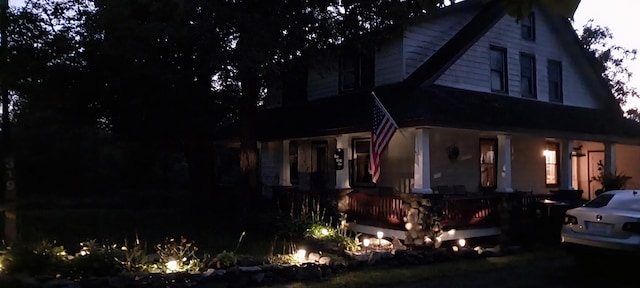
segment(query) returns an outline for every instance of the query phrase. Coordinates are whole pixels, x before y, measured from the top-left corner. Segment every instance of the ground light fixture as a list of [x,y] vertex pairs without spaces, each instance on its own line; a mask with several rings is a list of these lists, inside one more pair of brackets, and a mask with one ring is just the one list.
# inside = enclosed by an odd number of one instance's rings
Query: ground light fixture
[[166,263],[166,266],[169,272],[176,272],[178,269],[178,262],[175,260],[171,260]]
[[297,261],[302,262],[304,262],[306,258],[306,250],[304,249],[299,249],[296,253],[295,257]]
[[378,241],[378,245],[381,246],[381,239],[383,238],[384,234],[382,231],[378,231],[376,234]]
[[458,244],[460,247],[464,247],[466,244],[466,240],[464,239],[460,239],[458,240]]

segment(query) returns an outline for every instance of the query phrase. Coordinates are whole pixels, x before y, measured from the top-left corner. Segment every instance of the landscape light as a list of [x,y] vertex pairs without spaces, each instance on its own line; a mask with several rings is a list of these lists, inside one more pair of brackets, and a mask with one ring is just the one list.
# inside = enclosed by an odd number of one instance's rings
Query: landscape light
[[175,260],[171,260],[166,263],[166,266],[169,271],[170,272],[174,272],[178,270],[178,262]]
[[459,238],[458,243],[460,247],[464,247],[466,244],[466,240],[464,239],[460,239]]
[[297,251],[296,254],[295,258],[299,261],[302,262],[306,259],[306,250],[302,249],[301,249]]

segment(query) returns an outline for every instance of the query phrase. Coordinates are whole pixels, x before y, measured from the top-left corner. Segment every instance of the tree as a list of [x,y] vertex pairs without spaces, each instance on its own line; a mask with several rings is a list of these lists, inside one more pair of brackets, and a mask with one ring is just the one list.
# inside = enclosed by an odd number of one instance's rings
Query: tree
[[[603,27],[598,25],[594,25],[592,18],[582,27],[582,31],[579,34],[583,47],[596,58],[599,65],[601,75],[607,80],[608,85],[619,105],[624,106],[630,97],[639,97],[638,92],[635,87],[629,86],[628,83],[633,74],[625,65],[626,61],[632,61],[636,59],[637,49],[628,49],[608,42],[613,39],[613,34],[608,27]],[[633,109],[625,112],[629,118],[637,117],[637,110]]]

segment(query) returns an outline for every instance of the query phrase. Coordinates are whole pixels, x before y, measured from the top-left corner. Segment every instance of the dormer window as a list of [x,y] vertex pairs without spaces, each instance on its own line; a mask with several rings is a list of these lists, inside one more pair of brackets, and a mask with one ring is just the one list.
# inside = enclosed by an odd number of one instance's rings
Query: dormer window
[[340,92],[351,91],[355,90],[361,87],[361,57],[352,53],[341,56],[340,61],[339,74],[340,88]]
[[521,20],[521,35],[522,39],[533,41],[535,41],[535,17],[533,12],[526,17]]

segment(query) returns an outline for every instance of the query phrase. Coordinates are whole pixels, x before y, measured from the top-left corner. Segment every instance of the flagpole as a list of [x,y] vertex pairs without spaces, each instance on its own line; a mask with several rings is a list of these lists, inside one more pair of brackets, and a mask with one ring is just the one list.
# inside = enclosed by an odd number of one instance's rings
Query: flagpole
[[[370,92],[373,96],[375,101],[379,102],[381,104],[380,106],[385,113],[389,115],[391,115],[386,109],[385,107],[378,98],[374,91]],[[391,117],[391,121],[392,120],[394,125],[397,127],[397,131],[407,140],[410,140],[402,131],[395,121],[393,117]]]

